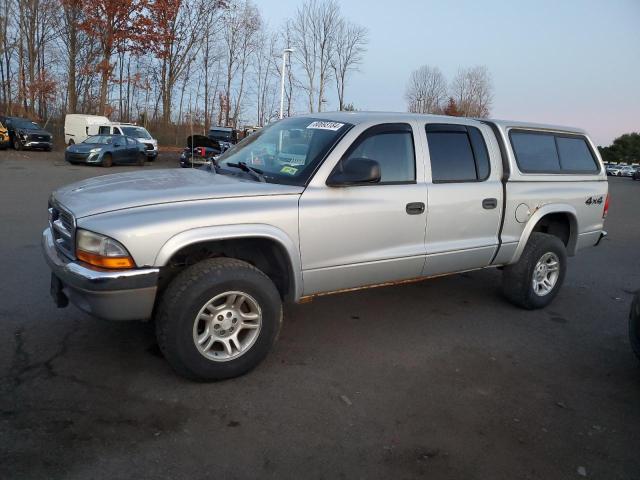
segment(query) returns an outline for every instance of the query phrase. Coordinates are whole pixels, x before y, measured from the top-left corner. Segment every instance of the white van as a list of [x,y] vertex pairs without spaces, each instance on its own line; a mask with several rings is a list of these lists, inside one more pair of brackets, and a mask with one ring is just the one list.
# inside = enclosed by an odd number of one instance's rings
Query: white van
[[65,119],[64,132],[66,145],[71,145],[83,142],[88,136],[97,134],[99,126],[111,123],[108,118],[103,116],[76,114],[66,114]]
[[106,124],[99,126],[97,134],[125,135],[134,138],[144,145],[146,149],[147,159],[151,161],[155,160],[158,154],[158,143],[144,127],[130,123],[108,122]]

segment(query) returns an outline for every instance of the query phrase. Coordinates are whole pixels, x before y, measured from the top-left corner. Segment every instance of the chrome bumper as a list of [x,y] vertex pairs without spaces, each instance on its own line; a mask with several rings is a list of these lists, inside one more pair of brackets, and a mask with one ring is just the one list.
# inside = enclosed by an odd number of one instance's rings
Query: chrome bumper
[[62,283],[62,293],[77,307],[93,316],[109,320],[146,320],[151,317],[156,297],[159,269],[155,268],[147,268],[127,270],[109,270],[86,266],[81,263],[70,260],[60,254],[55,247],[51,230],[48,228],[43,231],[42,245],[45,258],[53,273]]

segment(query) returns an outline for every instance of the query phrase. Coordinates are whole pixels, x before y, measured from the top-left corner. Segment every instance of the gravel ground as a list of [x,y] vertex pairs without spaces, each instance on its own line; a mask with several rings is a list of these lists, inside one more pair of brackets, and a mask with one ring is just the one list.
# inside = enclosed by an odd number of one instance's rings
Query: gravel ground
[[[49,297],[49,273],[40,251],[40,234],[46,223],[46,201],[52,189],[79,179],[140,167],[103,168],[65,165],[61,153],[0,151],[0,361],[0,479],[250,478],[545,479],[595,478],[604,479],[640,479],[640,365],[628,346],[626,321],[632,292],[640,287],[639,225],[640,182],[611,178],[612,206],[607,223],[610,239],[570,260],[566,283],[553,305],[542,311],[522,311],[505,302],[500,293],[500,271],[479,271],[414,284],[324,297],[309,304],[288,306],[279,343],[263,364],[245,377],[213,384],[190,383],[176,376],[160,356],[150,323],[111,323],[93,319],[74,308],[56,309]],[[176,167],[176,152],[142,168]]]

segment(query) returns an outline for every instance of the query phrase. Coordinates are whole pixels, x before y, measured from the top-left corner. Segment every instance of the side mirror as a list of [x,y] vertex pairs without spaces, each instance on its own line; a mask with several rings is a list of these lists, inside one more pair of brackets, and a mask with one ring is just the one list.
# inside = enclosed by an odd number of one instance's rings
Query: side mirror
[[114,145],[114,147],[118,148],[123,146],[123,144],[121,142],[117,141],[115,141],[113,145]]
[[342,159],[336,168],[329,177],[327,181],[327,185],[333,187],[373,184],[380,182],[381,176],[380,166],[378,162],[374,160],[363,158],[351,158],[343,162]]

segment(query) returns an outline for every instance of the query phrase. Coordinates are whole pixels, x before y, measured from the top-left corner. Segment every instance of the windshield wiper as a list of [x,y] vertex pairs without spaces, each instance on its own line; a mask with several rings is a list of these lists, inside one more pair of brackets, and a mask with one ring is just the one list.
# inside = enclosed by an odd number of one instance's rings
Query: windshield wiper
[[267,182],[263,171],[257,168],[248,165],[242,161],[237,163],[226,163],[226,165],[232,167],[237,168],[247,173],[248,173],[260,182]]

